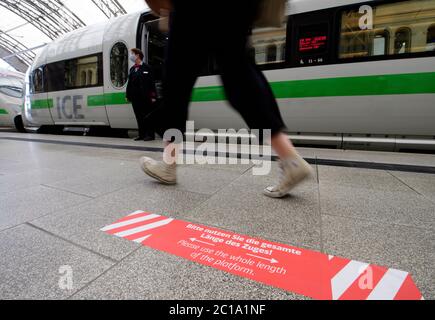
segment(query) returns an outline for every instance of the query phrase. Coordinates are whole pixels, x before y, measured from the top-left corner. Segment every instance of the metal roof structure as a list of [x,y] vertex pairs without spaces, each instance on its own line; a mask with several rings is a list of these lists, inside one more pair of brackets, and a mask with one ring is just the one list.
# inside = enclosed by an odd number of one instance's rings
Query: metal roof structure
[[125,10],[117,0],[92,0],[92,1],[109,19],[120,15],[128,13]]
[[131,12],[146,8],[146,3],[142,0],[29,0],[0,0],[0,15],[6,19],[0,19],[0,59],[21,72],[25,72],[32,62],[38,49],[47,43],[67,33],[85,26]]

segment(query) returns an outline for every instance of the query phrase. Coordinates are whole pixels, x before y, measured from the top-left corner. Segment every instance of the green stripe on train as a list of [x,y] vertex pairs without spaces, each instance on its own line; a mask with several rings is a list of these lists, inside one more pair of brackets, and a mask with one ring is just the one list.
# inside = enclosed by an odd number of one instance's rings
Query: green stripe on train
[[118,105],[131,104],[126,100],[125,96],[125,92],[119,92],[115,93],[107,93],[103,95],[99,95],[91,96],[88,97],[88,106],[89,108],[98,107],[103,107],[107,105],[109,106],[112,105]]
[[[351,77],[332,78],[303,80],[296,80],[277,82],[272,82],[271,86],[275,96],[277,99],[300,98],[309,98],[343,96],[399,95],[406,94],[431,94],[435,93],[435,73],[423,73]],[[208,87],[195,88],[192,95],[192,102],[200,102],[221,101],[226,99],[223,86],[212,86]],[[102,95],[92,95],[87,98],[88,107],[103,107],[107,105],[127,105],[125,92],[120,92],[116,93],[109,93]],[[53,99],[32,101],[32,109],[45,109],[53,107]]]
[[[414,74],[380,75],[372,76],[353,77],[331,78],[307,80],[298,80],[278,82],[272,82],[271,86],[276,98],[280,99],[293,98],[308,98],[323,97],[346,96],[392,95],[409,94],[430,94],[435,93],[435,73],[416,73]],[[225,94],[222,86],[196,88],[193,93],[192,101],[196,102],[217,101],[225,100]]]
[[88,96],[87,103],[88,101],[88,107],[101,107],[107,105],[125,105],[130,103],[126,101],[126,95],[123,91],[119,93],[109,93],[102,95],[98,95]]
[[3,109],[0,109],[0,115],[8,115],[9,114],[7,110]]
[[[413,74],[381,75],[371,76],[332,78],[306,80],[298,80],[278,82],[272,82],[271,86],[276,98],[280,99],[293,98],[310,98],[319,97],[352,96],[385,95],[410,94],[428,94],[435,93],[435,73],[417,73]],[[223,86],[214,86],[193,89],[192,102],[198,102],[221,101],[226,99]],[[125,105],[125,93],[112,93],[98,96],[90,96],[88,99],[88,106],[92,107],[96,106],[113,105]]]
[[53,103],[53,99],[42,99],[38,100],[32,100],[31,103],[31,108],[34,109],[49,109],[53,108],[54,104]]

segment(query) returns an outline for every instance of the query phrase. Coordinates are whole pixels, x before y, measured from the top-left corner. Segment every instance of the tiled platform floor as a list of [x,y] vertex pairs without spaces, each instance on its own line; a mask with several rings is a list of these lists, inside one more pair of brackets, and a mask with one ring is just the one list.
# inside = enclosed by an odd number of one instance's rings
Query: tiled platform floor
[[[99,229],[136,210],[146,210],[185,220],[343,257],[409,271],[426,299],[435,299],[435,174],[316,165],[316,159],[329,159],[435,167],[435,156],[376,152],[306,149],[301,149],[302,155],[313,160],[316,176],[295,190],[292,196],[281,200],[268,199],[261,194],[262,189],[278,177],[276,162],[272,176],[254,177],[250,165],[182,166],[179,171],[180,184],[174,187],[162,186],[144,176],[138,166],[138,158],[144,154],[158,159],[161,155],[151,150],[160,147],[160,142],[147,143],[113,138],[38,135],[0,132],[0,299],[34,298],[41,299],[305,299],[300,296],[221,272],[105,234]],[[59,286],[59,268],[64,265],[72,266],[74,273],[74,290],[61,290]],[[147,151],[135,150],[145,146],[151,148]]]

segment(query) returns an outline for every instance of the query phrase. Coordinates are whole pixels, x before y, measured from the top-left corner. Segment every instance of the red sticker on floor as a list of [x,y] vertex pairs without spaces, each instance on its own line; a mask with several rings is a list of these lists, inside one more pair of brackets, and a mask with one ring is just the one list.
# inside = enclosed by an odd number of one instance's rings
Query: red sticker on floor
[[424,298],[407,272],[387,268],[327,255],[322,253],[298,248],[274,242],[170,218],[155,214],[138,211],[100,230],[110,234],[130,240],[152,248],[172,254],[192,261],[298,294],[321,300],[420,300]]

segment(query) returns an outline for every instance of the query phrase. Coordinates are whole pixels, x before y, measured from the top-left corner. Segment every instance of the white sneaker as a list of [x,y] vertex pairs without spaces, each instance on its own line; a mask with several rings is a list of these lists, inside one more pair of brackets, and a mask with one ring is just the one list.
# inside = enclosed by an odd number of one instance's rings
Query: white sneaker
[[140,160],[141,167],[145,174],[155,179],[164,184],[173,185],[177,183],[176,168],[176,164],[170,165],[167,164],[162,161],[157,161],[152,159],[148,157],[142,157]]
[[279,165],[281,173],[280,180],[276,186],[272,186],[265,189],[263,193],[267,196],[273,198],[282,198],[288,195],[291,190],[304,180],[312,176],[314,172],[312,168],[303,158],[299,156],[280,161]]

